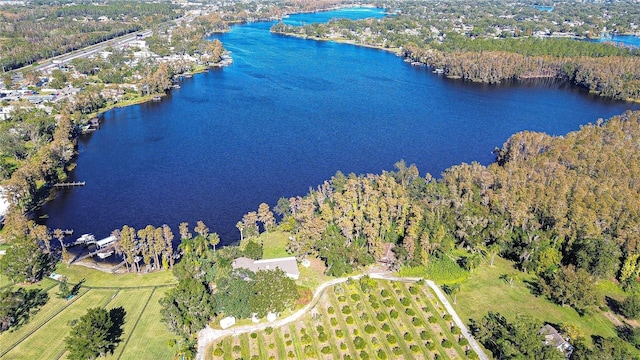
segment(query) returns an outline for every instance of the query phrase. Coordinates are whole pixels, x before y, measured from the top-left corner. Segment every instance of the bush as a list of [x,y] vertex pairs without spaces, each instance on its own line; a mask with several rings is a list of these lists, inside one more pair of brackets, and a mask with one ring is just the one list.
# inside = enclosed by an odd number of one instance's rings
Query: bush
[[333,314],[335,313],[335,309],[331,306],[330,305],[327,309],[327,313],[329,314]]
[[447,321],[451,321],[452,320],[452,316],[449,314],[445,314],[443,317],[443,319]]
[[387,359],[387,356],[385,352],[381,349],[380,349],[377,351],[377,355],[378,359],[384,360]]
[[451,348],[453,346],[452,342],[447,339],[444,339],[441,344],[444,348]]
[[340,338],[344,337],[344,333],[342,329],[337,329],[335,332],[337,338]]
[[354,320],[352,316],[347,316],[347,318],[345,320],[346,323],[350,325],[354,323]]
[[301,337],[301,342],[304,344],[310,344],[312,341],[311,337],[307,334],[303,334]]
[[364,351],[361,351],[359,355],[360,355],[360,359],[365,360],[369,360],[369,358],[370,358],[368,353],[367,352],[363,350]]
[[369,320],[369,315],[366,313],[362,313],[360,316],[361,321],[364,322],[368,322]]
[[419,346],[418,346],[414,344],[413,344],[410,346],[410,350],[415,353],[418,353],[420,350]]
[[431,341],[427,341],[426,343],[425,341],[425,347],[429,350],[434,350],[436,347],[435,343]]
[[360,299],[360,295],[356,293],[354,293],[350,295],[351,299],[354,301],[359,301]]
[[404,340],[409,342],[413,340],[413,337],[411,333],[409,332],[405,332],[405,334],[403,336]]
[[401,355],[402,353],[402,349],[396,346],[392,349],[392,353],[397,356]]
[[259,360],[259,356],[256,354],[257,355],[252,355],[250,358],[250,360]]
[[390,298],[383,300],[383,304],[388,307],[391,307],[395,305],[395,301],[391,298]]
[[464,346],[468,345],[469,344],[469,340],[468,342],[467,338],[463,337],[458,341],[459,345]]
[[356,336],[353,342],[354,343],[354,347],[359,350],[364,349],[366,346],[366,342],[362,337],[358,336]]
[[273,332],[273,328],[271,327],[267,327],[266,329],[265,327],[265,332],[267,335],[271,335]]
[[312,357],[315,356],[315,351],[314,347],[310,345],[306,345],[303,350],[304,354],[308,357]]
[[290,335],[289,333],[285,333],[284,336],[285,339],[287,339],[291,336]]
[[322,342],[324,342],[328,340],[328,335],[324,332],[320,332],[318,335],[318,340]]
[[409,308],[408,307],[405,311],[405,313],[409,316],[413,316],[415,315],[415,311],[413,309]]
[[268,345],[269,349],[274,349],[275,344],[273,343],[271,343]]
[[345,350],[347,349],[347,345],[343,342],[340,343],[340,348],[341,350]]
[[288,346],[292,345],[292,340],[290,339],[286,341],[286,346]]
[[290,350],[287,354],[288,357],[290,358],[294,358],[295,356],[294,352]]
[[380,306],[378,302],[372,302],[371,305],[372,309],[376,310],[379,309]]
[[383,324],[381,328],[382,328],[383,331],[388,332],[391,330],[389,325],[385,323],[386,324]]
[[368,323],[365,327],[365,332],[369,334],[372,334],[376,332],[376,328],[373,326],[369,324]]
[[422,320],[420,318],[414,317],[412,320],[412,324],[416,327],[422,326],[423,324]]
[[389,291],[385,289],[382,289],[381,291],[381,295],[383,298],[387,298],[391,295]]
[[437,322],[437,319],[433,316],[429,316],[428,321],[429,323],[433,323],[432,324]]
[[236,353],[240,352],[241,351],[241,347],[238,345],[234,345],[232,349],[233,352]]
[[221,357],[224,353],[222,349],[223,348],[217,348],[213,351],[213,355],[217,357]]
[[430,338],[429,333],[425,331],[422,331],[420,334],[421,341],[422,340],[426,340]]
[[410,286],[409,289],[410,294],[415,295],[417,295],[419,291],[418,288],[414,286]]
[[397,339],[395,335],[391,334],[388,334],[386,337],[387,341],[389,344],[393,344],[397,343]]
[[385,320],[386,318],[386,314],[385,314],[381,312],[379,313],[377,313],[376,319],[381,322]]
[[256,339],[257,337],[257,333],[253,332],[250,334],[250,336],[252,339]]
[[321,333],[325,331],[322,325],[318,325],[316,328],[316,331],[319,333]]
[[620,306],[621,313],[627,318],[632,319],[637,319],[640,315],[640,295],[632,295],[624,299]]
[[461,331],[459,327],[455,326],[454,325],[451,329],[451,333],[455,335],[457,335],[461,334]]
[[337,326],[338,324],[338,322],[336,318],[331,318],[330,321],[331,326]]
[[325,346],[321,349],[321,353],[323,354],[327,354],[331,353],[331,348],[329,346]]
[[399,318],[398,317],[399,313],[394,309],[392,309],[389,314],[390,318],[393,319]]
[[337,296],[339,297],[337,298],[339,302],[344,302],[346,301],[346,297],[343,295],[339,295],[341,296]]
[[405,306],[406,307],[410,305],[411,303],[410,299],[405,297],[404,297],[400,299],[401,304]]
[[342,310],[342,313],[346,315],[351,313],[351,310],[349,306],[343,306],[341,312]]

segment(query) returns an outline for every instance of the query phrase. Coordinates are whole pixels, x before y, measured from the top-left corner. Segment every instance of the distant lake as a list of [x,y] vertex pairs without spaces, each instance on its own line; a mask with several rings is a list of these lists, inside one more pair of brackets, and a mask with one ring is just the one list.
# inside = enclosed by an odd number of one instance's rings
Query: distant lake
[[[301,196],[339,171],[346,173],[377,173],[393,169],[393,164],[401,159],[417,165],[422,175],[428,172],[437,177],[448,167],[465,162],[492,163],[494,147],[500,147],[513,133],[524,130],[541,131],[559,136],[578,129],[580,125],[619,114],[629,109],[640,109],[640,105],[603,99],[571,86],[546,81],[509,85],[481,85],[446,79],[422,67],[411,66],[392,54],[384,51],[330,42],[319,42],[269,34],[270,23],[252,23],[233,27],[230,32],[218,37],[232,53],[233,66],[187,78],[163,100],[105,112],[100,130],[80,139],[77,166],[69,180],[86,181],[86,186],[60,191],[57,198],[44,206],[39,215],[48,214],[47,225],[52,228],[72,228],[78,235],[90,232],[101,238],[126,224],[139,229],[149,224],[159,226],[166,223],[178,234],[178,223],[202,220],[228,244],[240,238],[235,225],[247,212],[256,210],[262,201],[274,206],[280,197]],[[324,22],[334,17],[364,18],[385,16],[380,9],[365,8],[290,16],[286,22]]]
[[636,47],[640,47],[640,37],[632,35],[613,35],[610,37],[604,38],[600,38],[595,41],[600,42],[612,42],[617,44]]

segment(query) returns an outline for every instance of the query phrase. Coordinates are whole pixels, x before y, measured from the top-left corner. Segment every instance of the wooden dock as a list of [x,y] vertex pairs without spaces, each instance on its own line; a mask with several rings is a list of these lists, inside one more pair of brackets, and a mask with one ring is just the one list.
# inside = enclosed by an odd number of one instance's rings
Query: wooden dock
[[59,183],[53,184],[53,187],[68,187],[85,186],[86,184],[85,180],[80,182],[69,182]]
[[91,257],[99,254],[102,253],[114,252],[115,248],[115,245],[111,245],[104,248],[98,249],[94,251],[87,254],[77,256],[69,262],[72,264],[75,262],[83,260],[89,257]]

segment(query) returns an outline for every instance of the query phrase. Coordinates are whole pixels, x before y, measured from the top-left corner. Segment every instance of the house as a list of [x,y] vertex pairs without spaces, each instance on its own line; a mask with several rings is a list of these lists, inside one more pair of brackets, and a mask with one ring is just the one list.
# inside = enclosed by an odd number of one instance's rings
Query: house
[[241,268],[249,270],[255,273],[260,270],[271,270],[278,268],[284,271],[287,276],[292,279],[297,280],[300,275],[296,259],[295,257],[278,258],[272,259],[255,260],[244,257],[236,258],[232,263],[233,270]]
[[549,324],[545,324],[539,331],[539,335],[544,335],[544,344],[548,346],[552,346],[560,351],[568,358],[570,357],[573,351],[572,345],[566,340],[562,336],[554,327]]

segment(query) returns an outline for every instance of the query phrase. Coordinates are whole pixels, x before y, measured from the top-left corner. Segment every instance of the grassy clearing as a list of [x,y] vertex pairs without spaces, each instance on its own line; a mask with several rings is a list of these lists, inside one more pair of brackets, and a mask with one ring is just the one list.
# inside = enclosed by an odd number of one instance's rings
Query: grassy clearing
[[87,309],[105,304],[113,294],[114,290],[90,290],[85,294],[79,297],[73,304],[62,311],[50,320],[5,355],[7,358],[16,359],[57,359],[60,355],[64,353],[65,347],[63,339],[68,334],[70,327],[70,322],[85,314]]
[[[617,336],[614,324],[598,311],[591,315],[581,317],[576,311],[569,307],[562,307],[552,303],[544,298],[533,296],[527,284],[535,280],[533,276],[520,272],[514,268],[510,262],[500,258],[496,258],[493,268],[483,264],[461,287],[460,292],[457,297],[458,304],[453,306],[465,323],[470,319],[480,319],[490,311],[499,312],[508,319],[513,320],[517,314],[529,315],[541,321],[557,324],[568,323],[573,324],[579,328],[589,342],[592,334],[607,337]],[[517,277],[512,287],[505,280],[501,279],[503,275]]]
[[112,287],[127,288],[125,287],[137,288],[147,286],[156,286],[171,285],[178,284],[171,271],[162,271],[145,274],[137,274],[133,273],[127,274],[118,274],[106,273],[98,270],[92,269],[79,265],[72,265],[68,267],[62,263],[57,265],[56,273],[61,274],[68,277],[70,283],[77,283],[83,279],[85,280],[83,286],[94,287]]
[[[281,359],[285,353],[289,359],[314,358],[327,359],[344,358],[397,359],[432,358],[465,359],[466,355],[463,349],[457,344],[458,336],[451,334],[449,322],[441,318],[441,310],[436,311],[437,301],[427,286],[383,281],[375,281],[378,286],[365,293],[361,290],[358,283],[336,285],[325,292],[317,307],[298,321],[273,330],[223,339],[211,345],[207,352],[207,359],[249,358],[266,359]],[[441,345],[445,339],[453,343],[447,349]],[[428,318],[437,315],[435,324],[428,323]]]
[[290,234],[285,232],[279,231],[273,231],[269,233],[265,232],[260,235],[259,239],[264,245],[263,259],[271,259],[275,258],[288,257],[292,255],[286,252],[286,247]]

